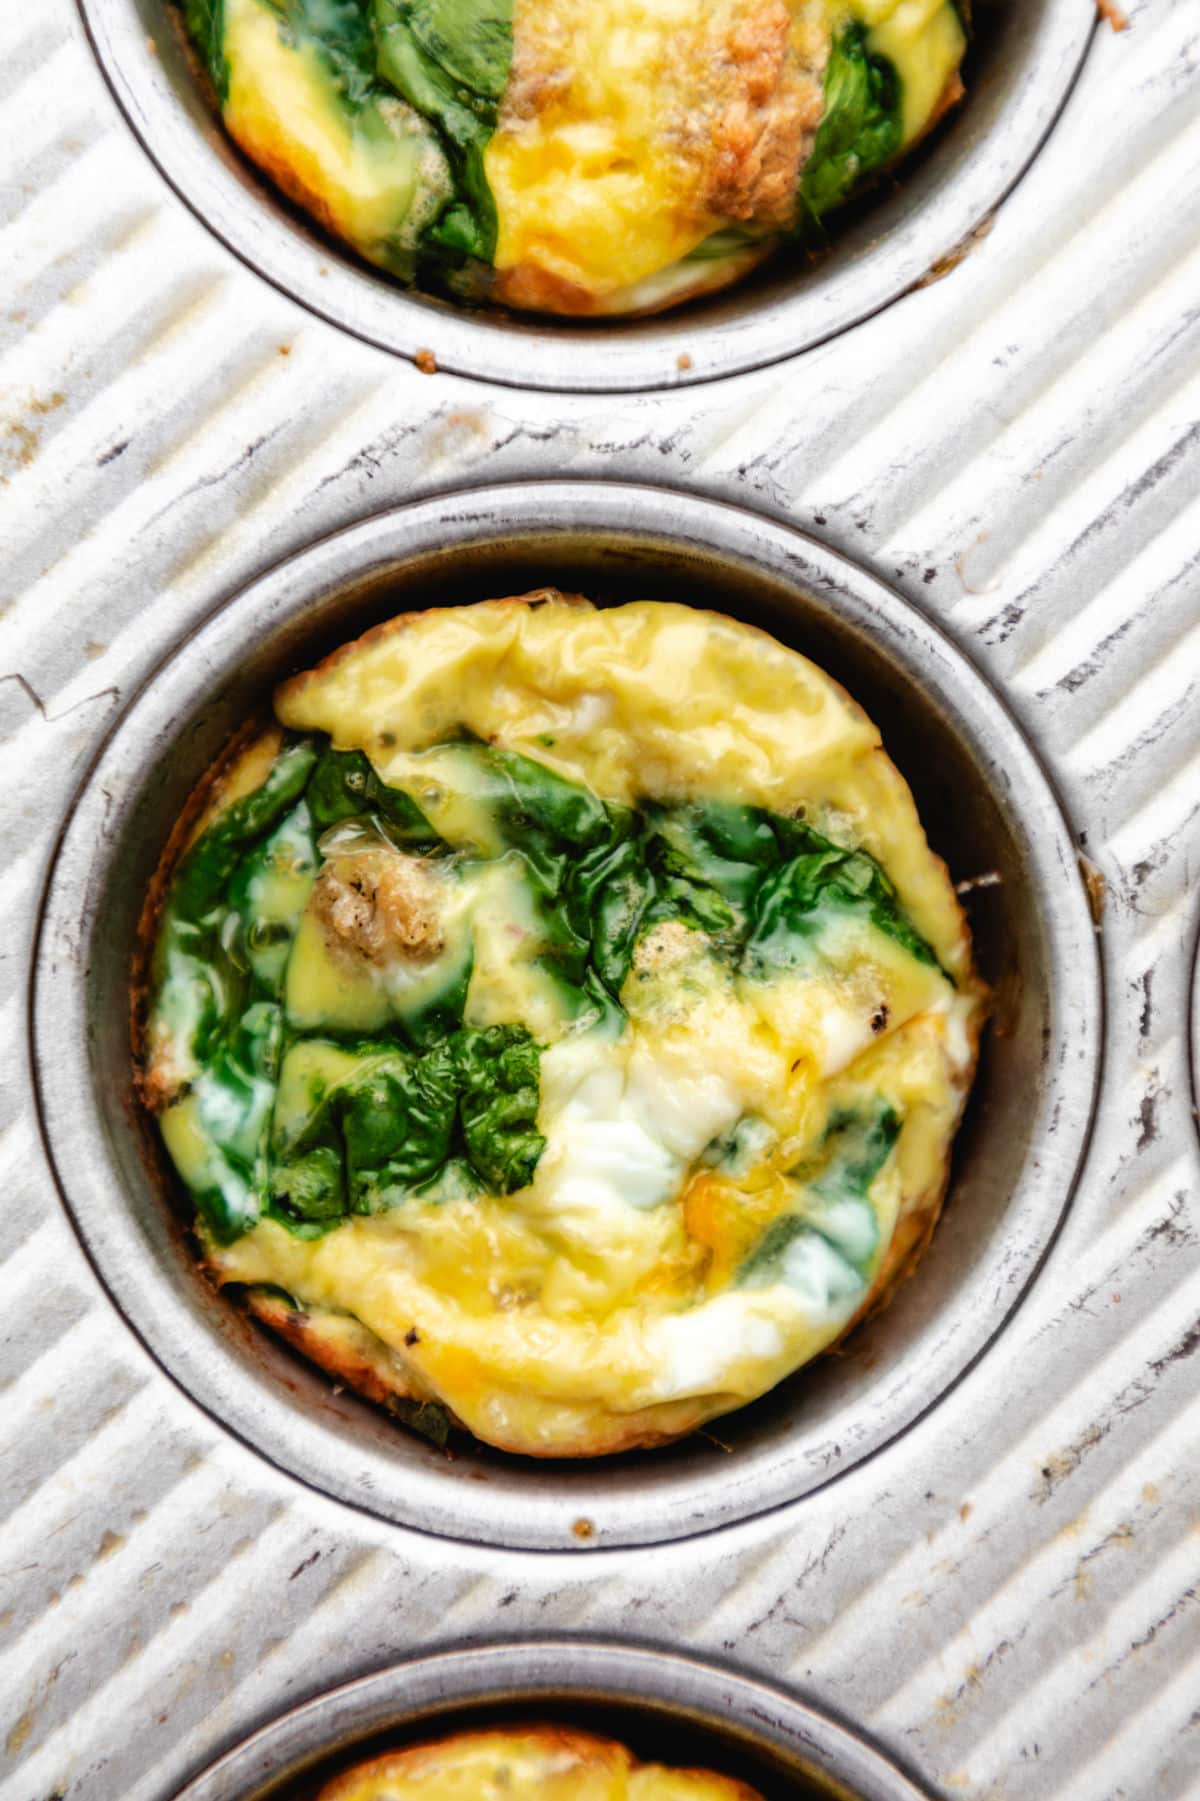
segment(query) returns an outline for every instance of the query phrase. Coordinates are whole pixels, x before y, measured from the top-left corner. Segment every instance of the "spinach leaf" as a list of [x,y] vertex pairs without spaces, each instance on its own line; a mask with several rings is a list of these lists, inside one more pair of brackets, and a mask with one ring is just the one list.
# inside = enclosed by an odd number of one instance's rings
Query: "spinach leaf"
[[183,0],[183,11],[186,30],[198,53],[205,69],[214,83],[219,99],[223,103],[227,97],[230,70],[224,49],[224,0]]
[[297,1133],[274,1132],[269,1175],[269,1213],[294,1231],[325,1231],[351,1214],[369,1215],[398,1205],[411,1197],[437,1203],[483,1190],[505,1195],[529,1183],[546,1141],[535,1128],[540,1095],[538,1047],[524,1026],[508,1025],[482,1029],[462,1028],[419,1055],[385,1043],[361,1045],[359,1060],[342,1080],[312,1085],[312,1109]]
[[456,1115],[457,1075],[452,1060],[440,1049],[415,1059],[397,1053],[380,1059],[371,1073],[348,1084],[342,1091],[340,1122],[346,1151],[349,1203],[353,1213],[376,1213],[436,1174],[449,1156]]
[[[308,739],[285,745],[260,788],[232,804],[203,832],[181,860],[169,889],[154,954],[155,997],[151,1015],[151,1037],[164,1033],[187,1055],[202,1063],[225,1033],[232,1029],[255,992],[276,990],[258,979],[258,961],[243,942],[245,924],[229,894],[241,862],[281,823],[302,795],[317,754]],[[274,960],[267,958],[262,967],[265,976]]]
[[867,853],[839,847],[814,832],[806,831],[807,847],[764,878],[753,899],[743,965],[750,974],[792,968],[805,959],[805,946],[822,931],[829,910],[865,915],[879,931],[900,943],[917,960],[938,967],[935,954],[904,913],[895,889],[885,872]]
[[273,1166],[270,1177],[270,1197],[266,1211],[296,1232],[301,1226],[312,1228],[303,1236],[315,1236],[343,1218],[348,1212],[344,1162],[337,1146],[330,1144],[319,1146],[300,1156]]
[[821,222],[825,215],[843,203],[868,176],[886,165],[899,153],[901,136],[901,83],[891,60],[869,50],[867,30],[860,22],[846,24],[833,39],[824,82],[824,114],[800,182],[801,230]]
[[318,756],[312,741],[303,739],[284,744],[262,786],[228,806],[197,840],[182,859],[172,884],[169,906],[174,915],[197,923],[220,899],[240,857],[257,840],[265,836],[303,794]]
[[643,928],[648,907],[654,895],[654,883],[647,868],[641,845],[631,839],[621,839],[614,845],[600,845],[585,855],[572,869],[570,895],[572,905],[590,940],[592,962],[600,982],[617,995],[629,971],[636,942]]
[[359,112],[377,96],[374,41],[365,0],[266,0],[278,19],[286,41],[293,46],[313,45],[324,64],[337,94],[351,112]]
[[795,1207],[774,1220],[737,1271],[737,1282],[745,1286],[766,1286],[784,1279],[797,1286],[816,1307],[850,1299],[867,1286],[879,1242],[878,1219],[869,1197],[870,1188],[891,1153],[900,1132],[901,1116],[880,1097],[872,1108],[842,1112],[831,1118],[812,1166],[793,1172],[798,1188]]
[[475,753],[497,779],[494,808],[497,821],[507,841],[519,850],[549,884],[562,885],[563,858],[610,841],[614,836],[613,809],[607,808],[590,789],[570,781],[546,766],[521,754],[479,745]]
[[459,195],[424,234],[427,244],[455,255],[490,262],[495,252],[498,220],[484,165],[484,153],[495,126],[512,56],[512,0],[372,0],[378,70],[383,79],[440,129]]
[[308,805],[319,832],[347,818],[373,814],[386,824],[390,838],[407,846],[436,847],[440,842],[435,831],[411,797],[401,789],[389,786],[379,777],[366,755],[360,751],[337,751],[327,744],[317,761],[308,790]]
[[256,1225],[265,1179],[269,1128],[282,1027],[279,1007],[260,1001],[247,1009],[194,1083],[189,1099],[206,1144],[202,1177],[192,1189],[196,1209],[218,1243],[228,1244]]
[[524,1026],[507,1025],[478,1030],[464,1030],[451,1042],[459,1083],[462,1130],[469,1161],[495,1193],[507,1194],[529,1184],[546,1141],[535,1128],[539,1101],[539,1057],[536,1044]]
[[385,1410],[438,1449],[444,1450],[450,1435],[451,1425],[450,1417],[444,1406],[437,1402],[417,1401],[394,1395],[387,1395],[383,1403]]

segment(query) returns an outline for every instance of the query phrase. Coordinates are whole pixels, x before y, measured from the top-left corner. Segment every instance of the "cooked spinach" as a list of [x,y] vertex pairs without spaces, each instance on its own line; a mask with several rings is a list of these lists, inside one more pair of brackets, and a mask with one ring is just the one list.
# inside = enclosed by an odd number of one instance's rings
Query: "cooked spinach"
[[484,151],[494,130],[512,56],[512,0],[371,0],[379,75],[439,129],[459,192],[424,234],[424,241],[436,250],[490,262],[495,252],[497,225],[495,205],[484,169]]
[[[346,822],[362,821],[369,838],[468,867],[479,852],[443,842],[410,794],[383,781],[364,753],[288,737],[259,789],[228,806],[183,856],[169,890],[155,956],[151,1039],[168,1041],[181,1099],[190,1082],[207,1161],[194,1178],[198,1211],[221,1242],[250,1229],[263,1211],[304,1236],[415,1198],[433,1204],[482,1192],[506,1194],[530,1183],[545,1144],[538,1131],[541,1051],[519,1020],[482,1029],[463,1025],[473,964],[469,932],[433,991],[417,985],[407,1006],[400,990],[386,1034],[374,1038],[286,1036],[280,1004],[296,931],[320,863],[319,835]],[[907,918],[887,874],[865,852],[836,845],[800,819],[722,801],[614,806],[534,759],[467,738],[454,746],[461,777],[525,884],[532,939],[526,926],[522,953],[553,978],[572,1019],[622,1028],[621,994],[639,939],[658,922],[676,920],[700,930],[734,976],[752,980],[803,964],[839,916],[856,915],[928,964],[935,955]],[[863,1264],[862,1197],[898,1129],[890,1116],[865,1124],[856,1118],[832,1122],[816,1170],[798,1173],[805,1206],[776,1224],[744,1273],[774,1267],[801,1231],[822,1236],[832,1254]],[[300,1085],[283,1127],[272,1102],[290,1067]],[[300,1067],[286,1059],[315,1045]]]
[[384,824],[388,836],[407,847],[432,848],[439,844],[437,835],[417,805],[403,790],[389,786],[378,775],[362,751],[336,751],[327,744],[317,760],[307,792],[308,804],[318,832],[351,817],[374,816]]
[[637,939],[654,924],[675,919],[706,933],[731,962],[751,976],[800,963],[836,912],[861,914],[919,960],[936,966],[935,954],[907,917],[889,877],[867,852],[836,845],[802,820],[744,804],[707,800],[669,806],[648,801],[636,810],[604,803],[588,790],[526,756],[468,740],[458,754],[473,763],[472,791],[483,796],[502,838],[524,862],[542,935],[539,961],[567,989],[581,996],[590,975],[616,997],[628,973]]
[[869,176],[889,163],[899,152],[901,141],[901,82],[892,61],[870,50],[867,30],[859,21],[843,25],[832,41],[824,82],[824,110],[811,155],[803,171],[800,186],[800,233],[819,226],[827,214],[843,203]]
[[709,801],[652,813],[660,839],[668,843],[677,867],[683,865],[693,894],[707,891],[725,904],[741,970],[750,976],[796,965],[804,960],[809,946],[836,912],[864,914],[881,933],[894,939],[918,960],[937,966],[935,953],[906,916],[890,878],[868,853],[837,845],[803,821],[749,806]]
[[[234,885],[243,862],[299,802],[316,758],[316,750],[308,740],[286,743],[261,788],[231,804],[184,854],[171,885],[160,926],[154,960],[156,991],[154,1014],[171,1025],[174,1037],[184,1039],[190,1059],[204,1064],[225,1033],[235,1028],[247,1003],[261,994],[277,994],[278,986],[265,979],[270,958],[259,964],[259,944],[248,944],[246,920],[237,911],[241,895]],[[282,979],[283,958],[278,958],[278,976]]]
[[224,102],[228,92],[229,68],[224,49],[224,0],[182,0],[185,26],[206,70],[213,82],[220,100]]
[[540,1096],[538,1047],[525,1027],[518,1025],[503,1025],[477,1031],[463,1030],[450,1041],[458,1084],[461,1128],[468,1161],[494,1192],[507,1194],[529,1184],[546,1141],[535,1127]]
[[192,1190],[199,1214],[219,1243],[229,1243],[251,1229],[258,1219],[265,1180],[268,1137],[282,1029],[280,1008],[268,1002],[256,1001],[236,1020],[195,1082],[189,1098],[206,1143],[203,1171]]
[[287,741],[261,787],[226,807],[183,857],[173,882],[169,906],[172,915],[199,924],[220,899],[245,849],[263,837],[303,795],[316,760],[316,748],[309,739]]
[[535,1128],[539,1097],[539,1049],[524,1026],[510,1025],[481,1029],[462,1028],[423,1053],[413,1054],[388,1043],[363,1044],[346,1079],[311,1087],[312,1110],[298,1132],[275,1131],[271,1147],[268,1212],[288,1225],[323,1230],[352,1214],[369,1215],[402,1203],[412,1195],[431,1202],[482,1188],[505,1195],[529,1183],[545,1142]]
[[420,1436],[440,1450],[444,1450],[450,1436],[451,1420],[446,1408],[437,1402],[420,1402],[396,1395],[388,1395],[383,1403],[387,1411]]
[[[455,193],[421,235],[427,255],[456,264],[475,259],[491,263],[498,231],[495,206],[484,168],[484,152],[495,126],[512,56],[512,0],[261,0],[276,17],[284,41],[292,47],[312,46],[340,103],[368,136],[390,135],[395,129],[388,112],[398,95],[429,122],[447,157]],[[181,0],[186,27],[223,103],[228,96],[229,68],[226,54],[224,0]],[[413,274],[413,246],[402,234],[389,248],[401,274]]]
[[284,39],[292,45],[313,45],[325,67],[335,90],[351,112],[359,112],[377,97],[378,87],[375,64],[375,46],[365,0],[265,0],[279,20]]
[[867,917],[880,932],[898,941],[915,959],[936,966],[936,955],[904,913],[892,882],[866,852],[846,850],[810,832],[809,846],[763,879],[753,899],[743,964],[749,973],[760,973],[793,967],[805,960],[808,943],[819,936],[833,912]]
[[845,1300],[866,1287],[879,1240],[878,1220],[870,1201],[870,1189],[895,1145],[902,1124],[899,1114],[881,1098],[873,1108],[838,1113],[831,1119],[812,1165],[793,1171],[797,1199],[791,1209],[774,1220],[737,1272],[740,1285],[765,1286],[785,1279],[803,1287],[811,1299]]

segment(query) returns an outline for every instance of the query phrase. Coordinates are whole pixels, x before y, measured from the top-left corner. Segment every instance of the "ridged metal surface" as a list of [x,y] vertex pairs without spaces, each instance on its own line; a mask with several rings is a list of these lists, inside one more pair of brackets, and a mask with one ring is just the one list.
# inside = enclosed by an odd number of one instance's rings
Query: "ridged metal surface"
[[[170,196],[117,116],[66,0],[0,8],[0,267],[5,270],[0,365],[0,719],[5,727],[0,1157],[5,1419],[1,1801],[163,1801],[209,1758],[295,1700],[417,1649],[495,1633],[582,1632],[686,1645],[792,1685],[868,1730],[947,1797],[1185,1797],[1200,1788],[1199,1148],[1188,1054],[1200,792],[1196,720],[1200,662],[1200,18],[1191,4],[1134,6],[1127,33],[1099,29],[1065,114],[1031,172],[953,274],[802,360],[690,394],[564,401],[424,376],[321,325],[236,264]],[[1015,1320],[953,1395],[902,1440],[814,1498],[699,1541],[599,1555],[499,1553],[405,1533],[299,1487],[222,1433],[166,1379],[115,1314],[81,1252],[51,1181],[28,1096],[25,985],[38,899],[64,809],[121,704],[216,603],[273,560],[366,510],[468,481],[565,472],[673,481],[779,513],[870,564],[937,616],[1002,688],[1047,759],[1095,872],[1108,1003],[1102,1099],[1083,1180],[1060,1239]]]

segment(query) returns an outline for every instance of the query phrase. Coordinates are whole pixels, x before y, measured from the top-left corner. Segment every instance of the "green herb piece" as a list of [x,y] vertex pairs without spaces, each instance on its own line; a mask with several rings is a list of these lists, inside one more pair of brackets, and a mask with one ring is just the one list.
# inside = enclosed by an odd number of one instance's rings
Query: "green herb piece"
[[937,967],[936,955],[903,911],[894,886],[880,866],[866,853],[838,847],[815,833],[808,833],[811,846],[765,877],[755,894],[750,913],[750,929],[743,963],[748,972],[757,974],[796,967],[806,959],[806,946],[821,934],[830,911],[864,915],[881,933],[896,940],[917,960]]
[[900,1115],[881,1098],[872,1109],[842,1112],[830,1121],[813,1164],[794,1173],[798,1195],[794,1208],[774,1220],[736,1273],[742,1286],[767,1286],[783,1280],[799,1290],[811,1305],[818,1308],[850,1300],[867,1287],[879,1243],[878,1219],[870,1200],[870,1188],[892,1152],[901,1127]]
[[[459,1030],[419,1056],[385,1043],[362,1044],[357,1056],[330,1045],[323,1054],[336,1057],[341,1075],[312,1066],[297,1078],[294,1062],[286,1080],[307,1089],[308,1112],[295,1124],[296,1093],[289,1093],[290,1123],[285,1127],[277,1116],[269,1174],[270,1212],[284,1224],[324,1230],[351,1214],[374,1214],[414,1197],[431,1203],[470,1197],[483,1189],[503,1195],[529,1183],[546,1141],[535,1128],[540,1095],[538,1047],[524,1026]],[[294,1055],[312,1058],[303,1040]]]
[[286,40],[294,47],[312,45],[318,53],[339,98],[351,112],[359,112],[377,97],[378,88],[375,64],[375,46],[365,0],[265,0],[278,19]]
[[901,145],[901,82],[892,61],[870,50],[867,30],[860,22],[846,24],[834,37],[825,74],[823,117],[800,182],[801,230],[819,224],[827,214],[846,201],[867,178],[893,160]]
[[227,98],[230,71],[224,48],[224,0],[182,0],[185,26],[206,70],[213,82],[221,103]]
[[386,1410],[405,1425],[439,1449],[445,1449],[451,1430],[450,1418],[445,1408],[437,1402],[419,1402],[403,1397],[388,1395],[383,1403]]
[[508,1194],[529,1184],[546,1141],[535,1128],[539,1101],[539,1056],[536,1044],[524,1027],[507,1025],[459,1033],[453,1043],[459,1086],[462,1130],[469,1162],[494,1192]]
[[414,801],[404,790],[387,785],[378,775],[362,751],[337,751],[327,744],[316,764],[306,798],[318,832],[351,817],[374,816],[387,825],[389,838],[406,846],[429,848],[440,844],[436,833]]
[[427,245],[455,256],[492,261],[498,231],[495,204],[486,176],[483,154],[494,130],[512,56],[512,0],[372,0],[379,75],[441,131],[458,194],[423,235]]
[[281,1034],[281,1009],[265,1001],[250,1006],[193,1084],[188,1101],[195,1109],[206,1147],[203,1172],[192,1191],[198,1213],[218,1243],[230,1244],[257,1224],[265,1181],[268,1138]]

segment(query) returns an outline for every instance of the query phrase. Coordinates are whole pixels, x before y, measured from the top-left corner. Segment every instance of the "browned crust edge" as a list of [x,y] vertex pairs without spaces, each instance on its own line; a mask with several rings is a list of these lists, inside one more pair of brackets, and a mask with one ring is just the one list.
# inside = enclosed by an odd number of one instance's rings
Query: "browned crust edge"
[[495,303],[528,313],[577,318],[621,318],[634,319],[652,317],[718,291],[738,281],[776,252],[781,242],[777,235],[767,235],[760,241],[726,257],[701,260],[696,262],[694,279],[671,289],[669,295],[643,305],[618,303],[620,294],[635,295],[640,287],[649,286],[653,277],[610,295],[597,294],[528,261],[503,270],[497,270],[491,296]]
[[[292,1304],[275,1289],[249,1287],[242,1292],[246,1308],[303,1356],[362,1397],[386,1408],[396,1401],[439,1406],[451,1426],[477,1440],[477,1436],[421,1378],[415,1362],[403,1358],[355,1317],[306,1303]],[[541,1446],[523,1439],[494,1436],[483,1442],[507,1454],[547,1460],[564,1459],[580,1460],[665,1445],[691,1433],[708,1415],[698,1406],[694,1418],[667,1431],[653,1426],[643,1415],[611,1416],[603,1433]]]

